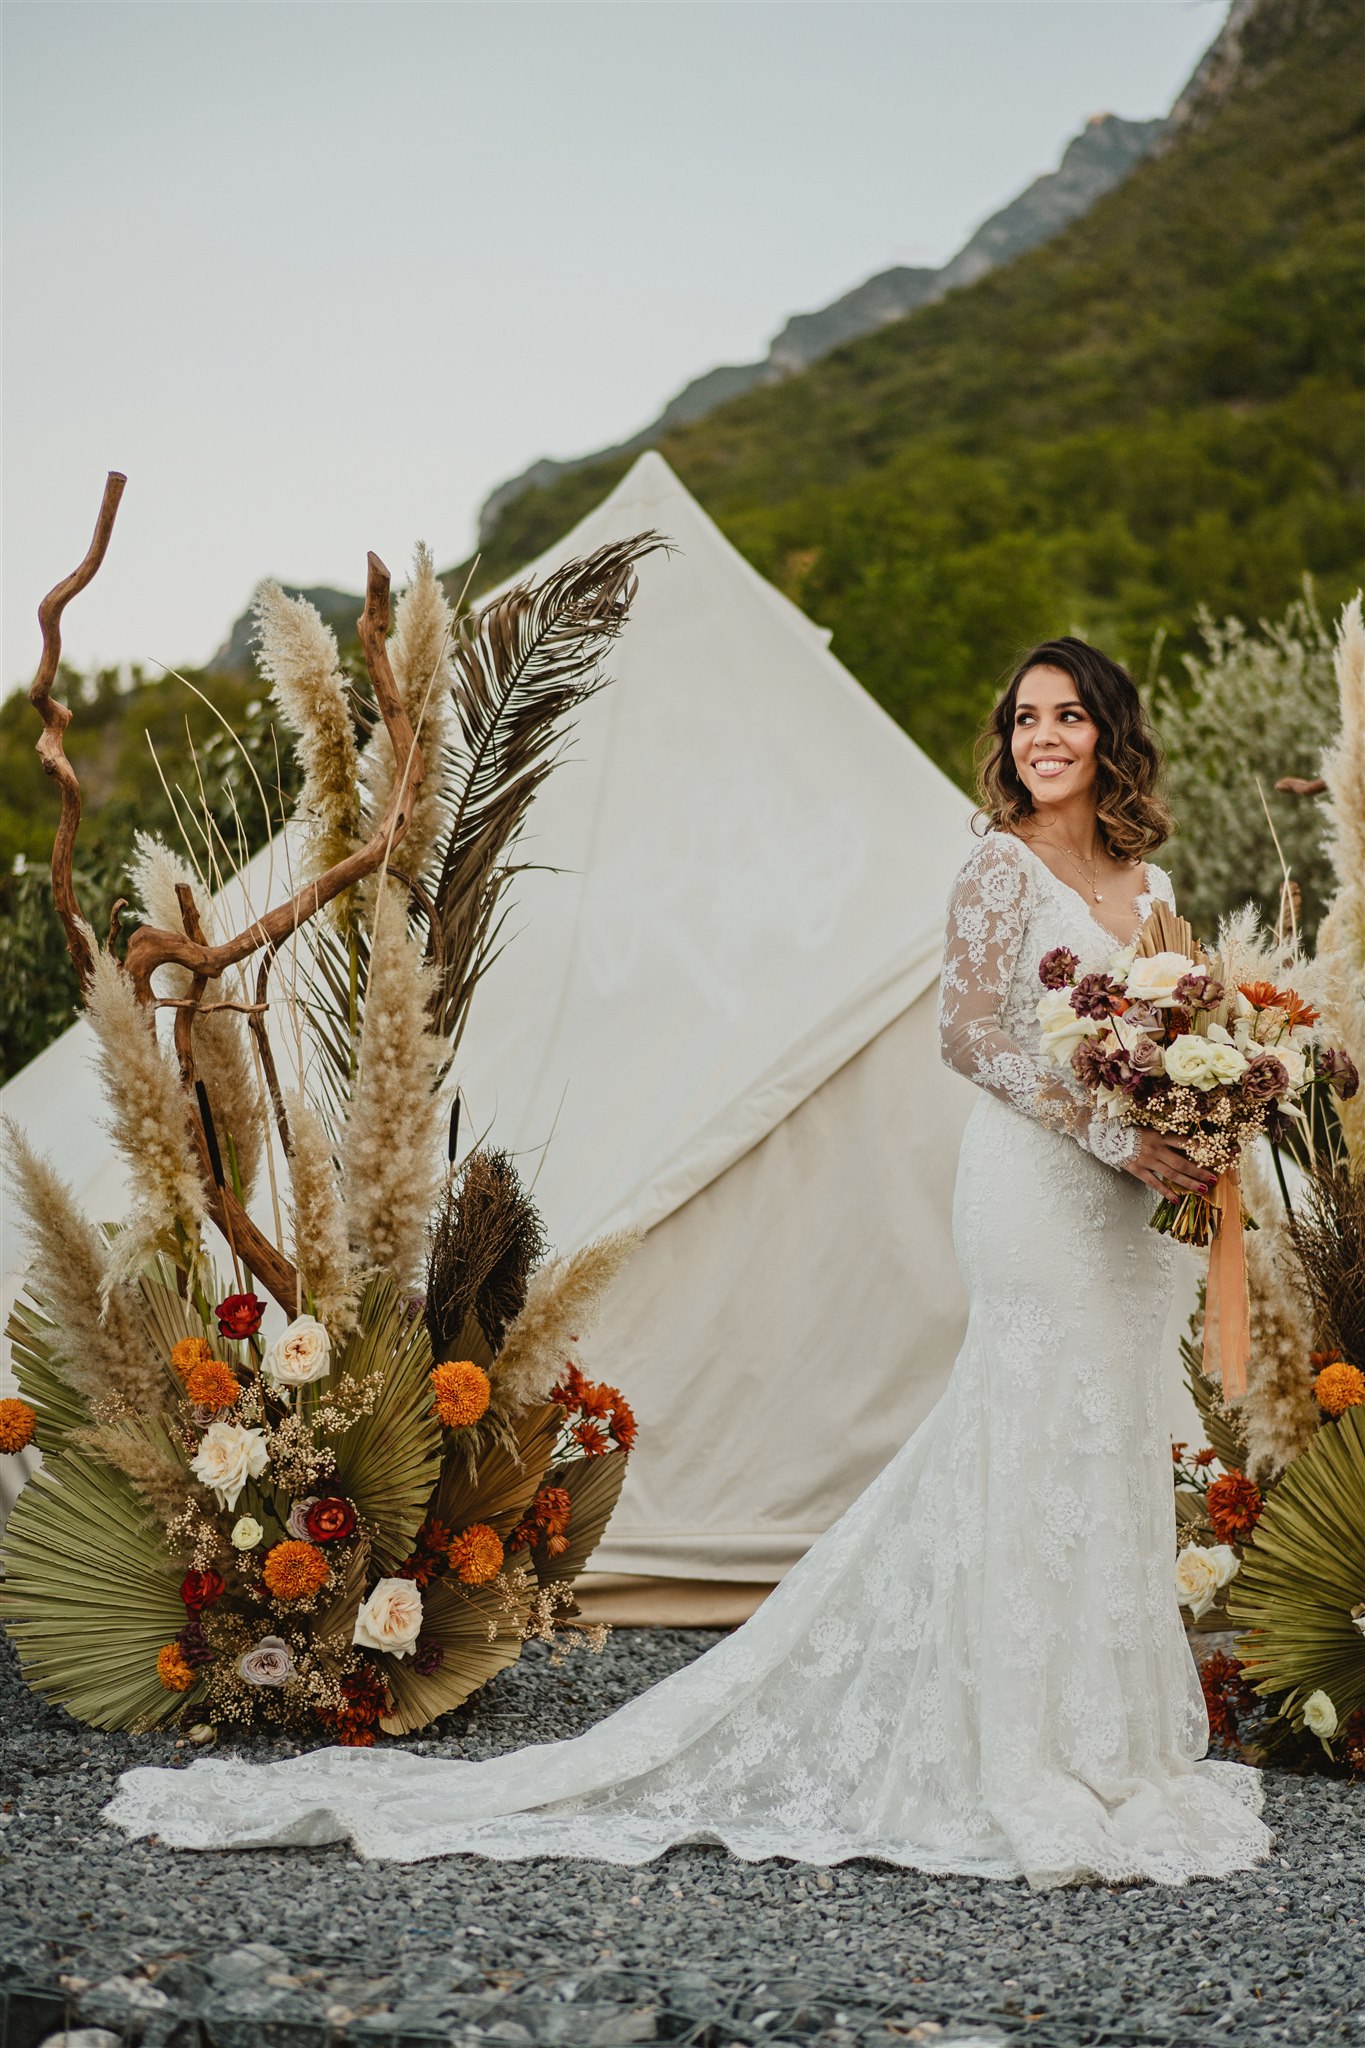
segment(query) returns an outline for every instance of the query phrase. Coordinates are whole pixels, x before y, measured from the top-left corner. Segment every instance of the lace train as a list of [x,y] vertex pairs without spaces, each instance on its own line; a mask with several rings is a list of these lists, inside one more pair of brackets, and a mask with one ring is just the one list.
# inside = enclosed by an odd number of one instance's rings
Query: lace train
[[1170,1248],[1147,1227],[1150,1196],[1103,1161],[1115,1133],[1090,1133],[1081,1100],[1060,1101],[1031,1043],[1038,957],[1059,943],[1100,964],[1115,942],[1025,848],[987,840],[969,862],[956,894],[945,978],[945,1045],[991,1067],[964,1141],[955,1199],[955,1238],[971,1305],[967,1337],[942,1400],[904,1448],[739,1631],[581,1736],[471,1764],[399,1752],[329,1749],[266,1767],[210,1758],[181,1771],[131,1770],[104,1817],[130,1832],[197,1849],[320,1843],[348,1837],[362,1855],[404,1861],[463,1851],[506,1860],[545,1854],[641,1864],[681,1841],[716,1841],[744,1860],[783,1856],[823,1865],[863,1856],[923,1870],[1057,1885],[1088,1879],[1176,1884],[1249,1866],[1270,1854],[1258,1771],[1204,1759],[1208,1719],[1173,1591],[1170,1455],[1161,1415],[1160,1356]]

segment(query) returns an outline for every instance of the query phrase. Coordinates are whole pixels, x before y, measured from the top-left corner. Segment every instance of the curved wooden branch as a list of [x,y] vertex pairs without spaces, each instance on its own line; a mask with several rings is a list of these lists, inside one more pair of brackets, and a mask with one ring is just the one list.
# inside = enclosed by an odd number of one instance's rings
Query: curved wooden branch
[[385,644],[390,614],[390,575],[381,560],[372,551],[368,557],[367,595],[358,630],[376,700],[395,752],[397,771],[390,800],[370,839],[282,904],[224,942],[210,946],[178,933],[143,924],[130,937],[125,963],[141,1002],[152,1000],[151,978],[157,967],[169,961],[212,980],[260,949],[277,947],[335,897],[382,866],[406,832],[425,772],[422,754],[392,673]]
[[64,751],[63,735],[72,717],[70,709],[51,696],[61,660],[61,617],[67,603],[90,583],[104,559],[127,476],[119,472],[108,473],[94,532],[83,562],[45,595],[38,610],[43,646],[39,667],[28,694],[44,725],[36,747],[45,772],[58,782],[61,796],[61,814],[54,841],[51,868],[55,904],[64,927],[68,949],[83,996],[94,967],[87,927],[75,895],[72,872],[75,841],[81,818],[80,782]]

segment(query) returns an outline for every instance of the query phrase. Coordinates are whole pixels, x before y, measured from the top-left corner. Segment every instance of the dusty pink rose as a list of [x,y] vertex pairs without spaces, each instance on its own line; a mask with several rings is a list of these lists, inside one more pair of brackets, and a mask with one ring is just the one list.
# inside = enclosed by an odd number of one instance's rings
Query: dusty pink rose
[[238,1668],[241,1675],[248,1683],[259,1686],[282,1686],[294,1674],[294,1663],[288,1645],[279,1637],[267,1636],[239,1659]]

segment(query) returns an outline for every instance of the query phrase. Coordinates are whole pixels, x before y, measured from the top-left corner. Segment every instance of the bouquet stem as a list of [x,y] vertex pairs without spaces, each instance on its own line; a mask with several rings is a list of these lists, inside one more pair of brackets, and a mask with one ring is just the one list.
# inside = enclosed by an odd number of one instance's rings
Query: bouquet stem
[[1191,1191],[1177,1198],[1163,1197],[1158,1203],[1151,1219],[1152,1227],[1163,1234],[1169,1234],[1179,1242],[1206,1249],[1217,1232],[1221,1213],[1218,1206],[1199,1193]]

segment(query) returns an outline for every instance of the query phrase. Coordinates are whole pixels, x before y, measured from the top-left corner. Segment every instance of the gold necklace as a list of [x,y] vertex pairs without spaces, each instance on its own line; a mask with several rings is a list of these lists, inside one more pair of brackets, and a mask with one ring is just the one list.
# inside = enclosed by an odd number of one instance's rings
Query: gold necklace
[[1104,899],[1102,893],[1097,889],[1094,874],[1087,875],[1085,871],[1087,867],[1093,870],[1097,868],[1099,856],[1094,857],[1088,861],[1084,861],[1064,846],[1056,842],[1036,841],[1037,844],[1050,845],[1070,860],[1080,871],[1092,896],[1094,902],[1101,903]]

